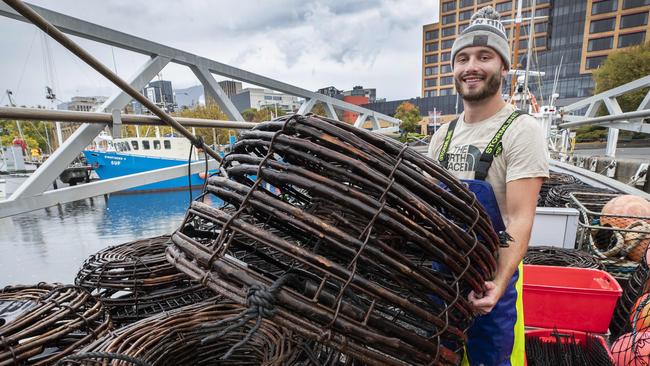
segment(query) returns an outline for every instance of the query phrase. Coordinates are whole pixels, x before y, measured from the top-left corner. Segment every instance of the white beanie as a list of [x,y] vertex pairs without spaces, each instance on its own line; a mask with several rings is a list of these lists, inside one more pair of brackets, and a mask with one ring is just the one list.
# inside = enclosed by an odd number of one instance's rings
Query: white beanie
[[451,61],[453,66],[456,53],[462,49],[467,47],[478,46],[483,46],[492,48],[500,55],[505,65],[506,70],[509,70],[511,65],[510,58],[510,48],[505,29],[500,20],[500,14],[491,6],[486,6],[475,13],[472,17],[469,25],[454,41],[451,52]]

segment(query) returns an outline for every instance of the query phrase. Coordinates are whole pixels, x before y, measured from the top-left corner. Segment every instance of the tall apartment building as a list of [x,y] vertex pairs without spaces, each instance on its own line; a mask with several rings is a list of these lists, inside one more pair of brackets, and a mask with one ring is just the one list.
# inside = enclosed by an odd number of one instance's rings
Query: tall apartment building
[[[560,96],[559,105],[568,104],[573,99],[592,95],[594,84],[591,73],[600,66],[608,54],[615,50],[643,43],[647,37],[650,0],[589,0],[585,1],[563,0],[536,0],[533,39],[534,44],[531,70],[546,72],[545,78],[530,78],[529,86],[536,95],[545,99],[552,93],[554,77],[559,70],[559,79],[556,91]],[[513,54],[515,48],[514,19],[516,15],[517,0],[441,0],[439,22],[423,26],[422,57],[422,97],[429,97],[455,94],[450,57],[451,47],[456,36],[468,26],[472,14],[481,7],[491,4],[500,13],[508,34]],[[518,63],[525,67],[525,57],[529,39],[529,22],[523,22],[520,28]],[[522,18],[530,18],[532,0],[523,0]],[[513,68],[518,64],[513,61]]]

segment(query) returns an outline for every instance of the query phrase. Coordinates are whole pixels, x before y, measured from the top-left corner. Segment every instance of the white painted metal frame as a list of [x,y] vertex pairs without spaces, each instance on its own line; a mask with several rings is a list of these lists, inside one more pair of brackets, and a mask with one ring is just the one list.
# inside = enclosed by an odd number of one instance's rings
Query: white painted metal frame
[[[650,133],[650,124],[644,123],[642,117],[633,117],[645,114],[640,112],[650,112],[650,90],[646,95],[638,107],[636,112],[628,112],[632,118],[621,120],[619,116],[626,115],[622,110],[616,98],[620,96],[643,88],[650,87],[650,76],[647,76],[582,100],[562,108],[561,110],[562,120],[566,122],[559,124],[559,128],[568,128],[591,124],[596,124],[609,128],[606,152],[608,156],[614,157],[615,155],[619,129],[637,132]],[[605,106],[611,116],[595,118],[602,104]],[[572,115],[568,113],[583,109],[587,108],[583,115]]]
[[[244,121],[241,115],[212,75],[216,74],[292,95],[305,98],[306,102],[301,107],[298,113],[308,113],[319,102],[323,103],[328,117],[338,120],[335,108],[356,113],[360,116],[354,126],[361,127],[368,117],[372,122],[372,128],[378,132],[397,132],[401,120],[333,98],[193,54],[72,17],[40,7],[28,4],[38,13],[62,31],[72,35],[146,55],[151,57],[130,80],[130,84],[136,89],[141,89],[150,81],[170,62],[179,64],[189,67],[203,85],[206,92],[232,120]],[[91,184],[48,192],[44,192],[47,188],[69,164],[106,126],[101,124],[83,124],[69,139],[65,141],[41,167],[7,200],[0,202],[0,217],[6,217],[6,213],[17,214],[59,203],[107,193],[129,188],[133,186],[125,186],[137,181],[130,176],[115,179],[97,184]],[[111,113],[115,110],[120,110],[130,102],[132,98],[123,92],[118,92],[103,104],[97,111]],[[4,3],[0,2],[0,15],[22,21],[29,22]],[[155,171],[137,174],[141,185],[144,178],[153,182],[170,179]],[[379,120],[385,121],[390,127],[381,128]]]

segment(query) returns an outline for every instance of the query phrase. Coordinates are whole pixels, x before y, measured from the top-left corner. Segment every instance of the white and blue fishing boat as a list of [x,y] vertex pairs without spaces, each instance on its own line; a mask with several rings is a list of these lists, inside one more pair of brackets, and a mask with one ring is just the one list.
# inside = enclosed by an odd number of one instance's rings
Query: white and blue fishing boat
[[[190,141],[185,138],[166,135],[162,137],[134,137],[110,139],[110,137],[105,137],[106,142],[105,147],[93,147],[83,151],[87,164],[91,166],[100,179],[107,179],[164,168],[187,164],[190,157],[192,162],[204,159],[203,154],[192,147]],[[187,189],[189,183],[193,187],[201,187],[205,181],[198,174],[191,175],[191,181],[185,176],[131,188],[126,191],[163,191]]]

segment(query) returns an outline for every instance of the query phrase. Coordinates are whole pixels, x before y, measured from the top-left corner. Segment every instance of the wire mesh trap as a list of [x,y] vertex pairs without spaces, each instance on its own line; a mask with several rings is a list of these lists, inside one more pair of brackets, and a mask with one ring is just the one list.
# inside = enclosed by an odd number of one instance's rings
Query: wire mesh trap
[[[614,194],[616,193],[608,189],[589,186],[581,182],[577,183],[571,184],[563,184],[557,185],[549,189],[544,202],[544,206],[549,207],[566,207],[573,204],[570,194],[575,193],[593,193]],[[603,206],[606,202],[602,202]]]
[[[632,321],[629,319],[633,316],[641,317],[639,324],[643,324],[644,319],[642,311],[644,307],[639,308],[638,303],[644,294],[650,292],[650,269],[647,262],[650,250],[646,249],[646,253],[641,262],[631,276],[623,290],[622,296],[618,300],[609,328],[613,339],[615,339],[626,333],[632,332]],[[644,314],[648,316],[648,326],[650,329],[650,314]],[[639,314],[634,314],[635,310],[639,310]],[[650,313],[650,306],[648,310]]]
[[206,194],[214,194],[225,202],[225,207],[215,208],[197,201],[193,202],[180,229],[173,235],[167,258],[178,268],[217,292],[256,311],[266,311],[275,322],[307,338],[339,350],[363,362],[385,365],[426,364],[457,364],[466,329],[473,315],[466,297],[470,290],[482,291],[483,282],[494,275],[499,240],[486,213],[468,189],[432,160],[392,140],[337,121],[307,116],[294,115],[262,124],[244,133],[222,164],[229,177],[209,177]]
[[104,249],[91,256],[84,262],[75,279],[76,284],[88,289],[101,300],[109,310],[116,325],[126,324],[151,315],[201,301],[214,296],[213,292],[199,284],[190,280],[188,276],[180,272],[165,259],[165,251],[169,242],[169,235],[149,238],[130,242]]
[[583,250],[562,248],[547,246],[529,246],[526,254],[523,260],[524,264],[543,265],[566,267],[589,268],[604,270],[603,264],[591,254]]
[[531,334],[527,334],[525,338],[526,359],[528,366],[614,366],[613,360],[601,338],[588,334],[577,334],[581,337],[578,338],[575,333],[565,333],[555,330],[546,335],[542,336]]
[[65,359],[61,364],[66,365],[161,365],[179,366],[202,365],[270,365],[299,365],[302,359],[307,359],[300,339],[293,336],[291,332],[276,325],[271,321],[264,319],[257,326],[255,321],[246,321],[234,328],[229,320],[241,312],[245,308],[240,305],[216,301],[207,301],[173,310],[167,313],[161,313],[123,327],[105,336]]
[[605,205],[613,199],[621,196],[616,194],[584,192],[573,192],[568,195],[580,212],[579,221],[578,241],[581,247],[597,256],[605,266],[607,270],[619,279],[626,280],[633,274],[638,265],[650,242],[650,217],[644,217],[603,212]]
[[40,365],[51,365],[80,347],[104,335],[111,328],[110,316],[100,301],[91,296],[89,291],[77,286],[47,284],[41,283],[34,286],[8,286],[0,291],[0,365],[17,365],[21,364]]
[[550,190],[555,187],[567,185],[584,185],[584,183],[574,176],[569,174],[562,173],[556,172],[549,172],[549,178],[544,181],[540,189],[538,200],[538,206],[544,206]]

